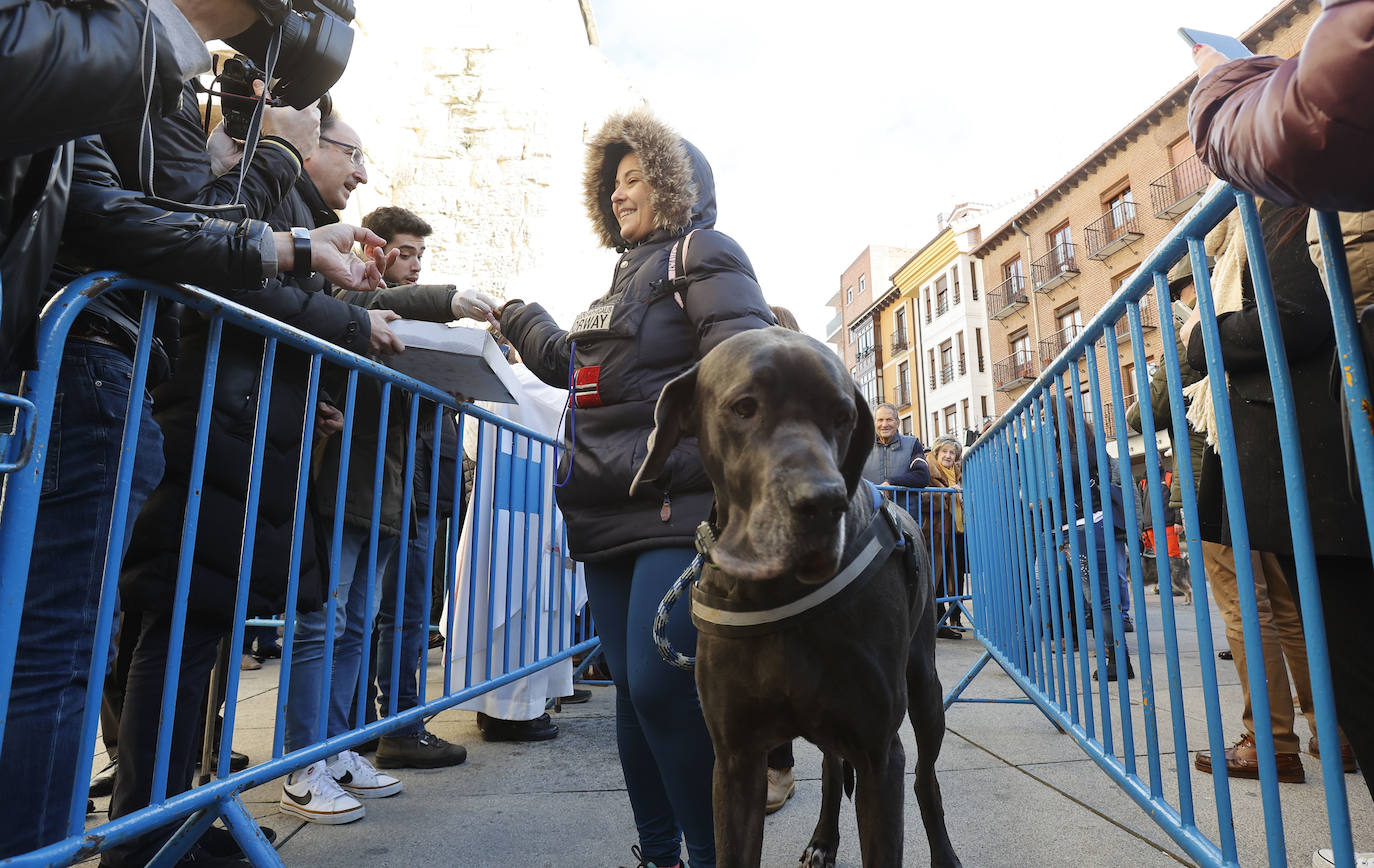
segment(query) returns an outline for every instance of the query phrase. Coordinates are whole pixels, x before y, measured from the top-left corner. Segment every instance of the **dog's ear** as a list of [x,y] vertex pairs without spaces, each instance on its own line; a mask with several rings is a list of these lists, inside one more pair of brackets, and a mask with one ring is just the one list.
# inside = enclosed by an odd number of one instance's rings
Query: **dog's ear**
[[630,494],[634,494],[642,483],[646,483],[659,477],[663,472],[670,454],[685,433],[691,434],[691,420],[697,383],[699,365],[695,365],[663,387],[655,408],[655,426],[648,439],[648,453],[631,483]]
[[848,497],[853,497],[860,482],[865,465],[874,447],[875,440],[873,415],[865,398],[856,385],[853,390],[856,410],[855,426],[851,432],[848,447],[840,466],[841,473],[845,481]]

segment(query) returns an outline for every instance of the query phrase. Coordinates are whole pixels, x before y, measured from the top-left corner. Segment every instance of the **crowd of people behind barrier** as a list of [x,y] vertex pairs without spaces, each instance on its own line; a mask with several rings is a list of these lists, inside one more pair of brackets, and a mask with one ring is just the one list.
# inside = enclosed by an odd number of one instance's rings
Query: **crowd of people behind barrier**
[[[776,324],[744,251],[716,226],[715,183],[703,154],[645,110],[613,116],[590,142],[585,201],[600,243],[620,253],[610,291],[564,330],[537,304],[418,283],[429,224],[404,208],[379,208],[355,228],[336,216],[368,176],[362,132],[319,108],[266,107],[248,143],[204,128],[194,80],[210,66],[206,42],[282,20],[269,0],[119,0],[100,6],[21,0],[0,12],[7,88],[0,148],[1,391],[16,392],[36,360],[37,309],[77,275],[104,268],[200,286],[363,357],[404,351],[389,324],[400,317],[441,322],[462,318],[498,326],[523,362],[531,395],[552,387],[569,445],[551,472],[615,686],[617,744],[638,832],[640,865],[679,866],[684,842],[693,868],[712,866],[711,749],[691,677],[658,664],[646,626],[663,592],[693,556],[693,532],[710,511],[712,489],[692,442],[679,445],[664,475],[629,493],[660,388],[732,333]],[[170,727],[168,794],[191,787],[203,731],[220,725],[204,711],[222,641],[233,631],[240,571],[249,575],[248,616],[288,615],[292,653],[284,738],[288,753],[418,705],[431,615],[443,603],[424,579],[437,547],[427,515],[462,524],[466,487],[428,499],[432,466],[444,480],[463,475],[454,416],[420,410],[407,499],[408,397],[328,365],[316,381],[307,355],[167,305],[113,293],[93,300],[74,323],[62,356],[0,757],[0,771],[40,795],[11,805],[0,820],[0,857],[28,852],[64,838],[78,760],[88,667],[110,558],[118,569],[119,636],[105,684],[102,735],[112,760],[95,782],[115,820],[151,803],[160,727]],[[1362,646],[1362,620],[1374,605],[1374,579],[1349,424],[1337,381],[1330,308],[1307,208],[1367,209],[1342,215],[1355,300],[1367,333],[1374,297],[1369,244],[1374,53],[1353,37],[1374,22],[1372,0],[1332,0],[1298,59],[1197,57],[1203,74],[1189,111],[1197,151],[1218,176],[1265,198],[1258,212],[1292,376],[1334,690],[1348,770],[1374,764],[1374,668]],[[1209,377],[1192,270],[1170,274],[1182,383],[1155,372],[1149,402],[1155,429],[1169,429],[1169,386],[1188,396],[1189,444],[1173,443],[1165,528],[1196,490],[1201,553],[1242,682],[1245,734],[1216,764],[1234,776],[1258,776],[1231,535],[1210,390],[1227,395],[1235,426],[1280,781],[1304,779],[1285,667],[1315,736],[1292,545],[1276,416],[1247,256],[1235,217],[1207,240],[1225,382]],[[939,637],[962,638],[967,566],[960,441],[946,434],[931,449],[899,430],[897,407],[879,404],[866,478],[876,485],[939,490],[907,502],[925,527],[941,604]],[[398,794],[404,782],[382,770],[460,765],[467,753],[416,723],[381,735],[374,751],[346,749],[293,772],[283,781],[280,810],[318,824],[351,822],[365,815],[363,800]],[[1077,551],[1095,551],[1098,580],[1074,596],[1114,650],[1116,629],[1133,630],[1125,574],[1108,575],[1107,550],[1124,566],[1127,536],[1124,501],[1138,490],[1128,465],[1080,479],[1079,453],[1095,454],[1071,420],[1050,415],[1059,473],[1073,484]],[[520,703],[481,706],[483,737],[532,741],[557,736],[542,702],[572,691],[564,670]],[[167,829],[120,841],[100,855],[106,868],[145,864],[172,833]],[[183,626],[174,620],[183,524],[194,489],[199,512]],[[198,865],[246,865],[236,844],[214,831],[186,855]],[[1175,591],[1187,596],[1177,533],[1149,540]],[[111,541],[115,472],[132,461],[125,535]],[[770,758],[770,809],[792,794],[790,749]],[[147,394],[130,399],[140,335],[152,330]],[[690,655],[696,634],[684,612],[668,628],[673,645]],[[1103,680],[1131,679],[1132,661],[1111,651]],[[296,478],[310,466],[308,518],[298,521]],[[167,670],[178,673],[173,719],[161,720]],[[126,419],[139,428],[135,455],[119,454]],[[271,632],[254,637],[255,659],[279,653]],[[375,672],[376,700],[354,694],[362,671]],[[205,380],[213,381],[213,413],[198,418]],[[244,537],[255,539],[250,563],[239,564]],[[1196,768],[1213,772],[1213,757],[1201,751]]]

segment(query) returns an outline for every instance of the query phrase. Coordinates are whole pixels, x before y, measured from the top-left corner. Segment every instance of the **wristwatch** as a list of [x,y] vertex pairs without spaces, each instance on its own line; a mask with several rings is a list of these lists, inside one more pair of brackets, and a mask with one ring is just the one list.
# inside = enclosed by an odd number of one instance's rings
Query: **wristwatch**
[[306,278],[312,274],[311,247],[310,231],[302,227],[294,227],[290,230],[292,237],[293,259],[292,274],[297,277]]

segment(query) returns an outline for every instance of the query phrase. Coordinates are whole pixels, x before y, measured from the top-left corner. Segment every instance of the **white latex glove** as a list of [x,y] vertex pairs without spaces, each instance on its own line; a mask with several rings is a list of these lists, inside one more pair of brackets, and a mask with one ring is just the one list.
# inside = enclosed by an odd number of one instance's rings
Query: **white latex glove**
[[467,289],[454,294],[451,301],[451,308],[454,318],[467,318],[495,323],[495,313],[498,303],[495,299],[477,290]]
[[231,170],[243,157],[243,145],[230,137],[227,132],[222,122],[213,131],[207,141],[207,150],[210,156],[212,172],[217,177],[222,175]]

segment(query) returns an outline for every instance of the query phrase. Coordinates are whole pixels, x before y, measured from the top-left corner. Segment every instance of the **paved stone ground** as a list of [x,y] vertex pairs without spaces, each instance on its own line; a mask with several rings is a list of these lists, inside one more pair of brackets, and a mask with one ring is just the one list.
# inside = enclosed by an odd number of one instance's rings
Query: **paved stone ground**
[[[562,734],[553,741],[529,745],[483,743],[471,712],[448,710],[430,722],[433,732],[469,747],[468,763],[452,769],[401,772],[406,791],[393,798],[366,802],[367,818],[345,827],[315,827],[277,812],[280,785],[271,783],[244,794],[250,813],[278,832],[278,851],[289,868],[335,868],[339,866],[493,868],[512,866],[633,866],[634,829],[615,750],[613,689],[595,686],[592,701],[554,714]],[[1067,735],[1062,734],[1031,704],[960,703],[951,708],[938,769],[951,836],[966,866],[1167,866],[1194,863]],[[797,742],[797,795],[766,823],[763,865],[794,866],[820,810],[819,753],[807,743]],[[1292,865],[1306,865],[1327,836],[1321,772],[1316,760],[1304,755],[1307,784],[1281,784],[1286,851]],[[244,673],[237,748],[259,758],[268,754],[278,668],[271,662],[260,671]],[[1184,709],[1188,751],[1207,748],[1199,653],[1190,628],[1181,639],[1178,690]],[[1269,865],[1257,782],[1231,782],[1240,865]],[[1153,654],[1159,742],[1171,748],[1160,764],[1163,793],[1178,804],[1168,683],[1163,654]],[[941,640],[937,651],[941,677],[949,690],[979,657],[982,647],[969,635],[963,641]],[[1346,775],[1357,845],[1374,851],[1374,809],[1360,775]],[[1213,779],[1190,768],[1188,776],[1201,832],[1215,838],[1217,825]],[[1218,662],[1226,742],[1240,733],[1240,694],[1233,665]],[[969,697],[1016,698],[1021,691],[992,663],[966,691]],[[913,797],[907,796],[906,864],[927,865],[928,850]],[[1138,766],[1148,782],[1148,759],[1143,747],[1147,705],[1140,700],[1140,678],[1132,683],[1131,714]],[[842,867],[860,866],[852,803],[842,807]],[[1159,603],[1154,599],[1147,611],[1154,648],[1162,648]],[[1179,617],[1192,626],[1192,607],[1179,607]],[[1223,647],[1220,622],[1211,626],[1218,647]],[[909,730],[905,735],[909,760],[916,754]],[[1120,756],[1120,725],[1115,725],[1114,743]],[[1299,734],[1306,744],[1306,722],[1299,720]]]

